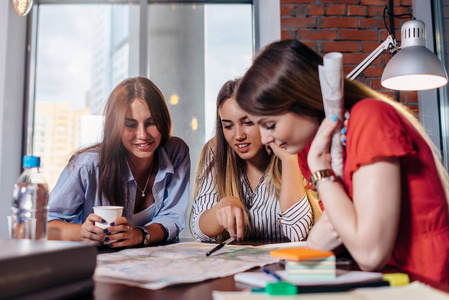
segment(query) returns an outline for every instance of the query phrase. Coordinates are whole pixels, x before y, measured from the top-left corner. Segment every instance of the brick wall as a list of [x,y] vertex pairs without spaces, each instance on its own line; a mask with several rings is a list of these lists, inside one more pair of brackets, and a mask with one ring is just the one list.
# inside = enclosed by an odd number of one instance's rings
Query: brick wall
[[[383,22],[383,10],[389,1],[385,0],[280,0],[281,6],[281,39],[288,39],[295,38],[305,43],[318,52],[323,55],[329,52],[337,51],[343,54],[344,71],[346,75],[384,41],[388,34]],[[380,81],[384,67],[391,57],[389,51],[385,51],[356,79],[377,90],[388,94],[395,98],[395,93],[382,87]],[[400,100],[416,113],[418,109],[417,92],[402,92],[398,94]],[[394,14],[412,13],[412,0],[394,0]],[[395,31],[396,39],[400,44],[400,26],[409,19],[403,19],[395,18]],[[449,0],[445,0],[448,4],[449,11]],[[389,27],[389,21],[387,17],[387,24]],[[449,22],[449,18],[445,21]]]

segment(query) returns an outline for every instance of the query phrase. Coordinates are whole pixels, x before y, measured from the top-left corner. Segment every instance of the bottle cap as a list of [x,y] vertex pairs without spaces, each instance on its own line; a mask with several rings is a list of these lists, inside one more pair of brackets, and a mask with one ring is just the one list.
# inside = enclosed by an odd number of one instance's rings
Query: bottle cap
[[40,157],[35,156],[25,155],[23,158],[23,167],[26,168],[36,167],[40,167]]

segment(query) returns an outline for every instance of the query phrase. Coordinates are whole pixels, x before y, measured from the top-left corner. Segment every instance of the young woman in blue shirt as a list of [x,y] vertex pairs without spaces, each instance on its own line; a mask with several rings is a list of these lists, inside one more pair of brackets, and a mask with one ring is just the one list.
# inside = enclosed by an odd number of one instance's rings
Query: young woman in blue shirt
[[[50,239],[88,241],[100,245],[107,244],[111,247],[141,246],[176,238],[185,225],[185,218],[189,195],[190,160],[188,147],[181,139],[170,136],[171,128],[171,119],[163,95],[153,82],[146,78],[137,77],[124,80],[112,91],[105,108],[105,117],[103,141],[93,146],[75,153],[64,170],[50,195],[48,233]],[[123,216],[112,223],[105,229],[95,226],[95,222],[104,222],[101,217],[93,213],[93,206],[112,205],[124,207]]]

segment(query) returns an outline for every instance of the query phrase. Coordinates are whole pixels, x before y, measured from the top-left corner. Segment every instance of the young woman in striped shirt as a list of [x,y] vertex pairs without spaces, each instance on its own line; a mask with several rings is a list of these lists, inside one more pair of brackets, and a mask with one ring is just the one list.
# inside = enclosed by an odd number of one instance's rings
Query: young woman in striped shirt
[[217,98],[216,135],[203,148],[197,170],[191,223],[194,236],[200,241],[214,241],[225,235],[235,236],[238,241],[245,239],[269,241],[299,241],[306,238],[312,225],[312,209],[307,197],[296,155],[289,154],[284,150],[273,144],[269,144],[267,148],[262,143],[258,126],[253,123],[235,101],[234,94],[237,81],[233,80],[226,83],[221,89]]

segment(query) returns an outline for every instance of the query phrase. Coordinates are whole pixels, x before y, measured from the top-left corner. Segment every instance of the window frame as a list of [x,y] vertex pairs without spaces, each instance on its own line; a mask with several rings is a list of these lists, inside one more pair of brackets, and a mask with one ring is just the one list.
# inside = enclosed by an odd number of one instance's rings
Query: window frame
[[[449,87],[447,85],[442,88],[418,92],[419,112],[420,121],[423,126],[438,150],[440,150],[442,162],[447,171],[449,168],[449,113],[448,109],[449,105]],[[426,47],[436,54],[444,65],[446,65],[444,57],[444,42],[441,38],[443,32],[442,13],[438,10],[441,5],[441,0],[431,0],[421,1],[413,0],[413,13],[416,18],[422,21],[426,24],[426,38],[427,42]]]

